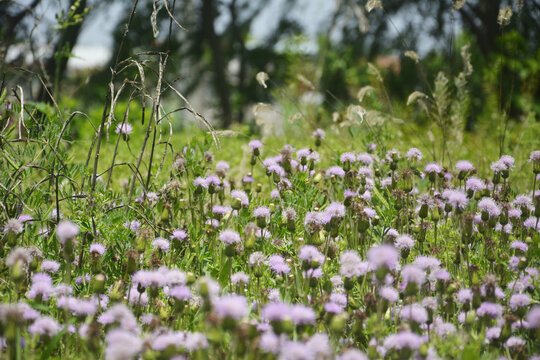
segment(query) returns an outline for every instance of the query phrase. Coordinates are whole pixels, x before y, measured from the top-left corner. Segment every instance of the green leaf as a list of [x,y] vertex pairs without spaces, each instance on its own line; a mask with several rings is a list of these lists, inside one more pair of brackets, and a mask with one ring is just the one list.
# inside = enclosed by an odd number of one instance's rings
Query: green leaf
[[360,132],[360,128],[355,126],[351,126],[348,128],[349,134],[350,134],[352,138],[356,138]]

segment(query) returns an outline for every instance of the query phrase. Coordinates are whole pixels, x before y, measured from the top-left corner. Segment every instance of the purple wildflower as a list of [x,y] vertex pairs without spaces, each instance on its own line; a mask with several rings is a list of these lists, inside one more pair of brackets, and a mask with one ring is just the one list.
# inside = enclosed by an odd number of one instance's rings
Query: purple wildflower
[[428,318],[428,314],[425,308],[420,305],[415,303],[416,304],[407,305],[403,306],[400,312],[400,317],[402,320],[415,322],[419,324],[423,324],[427,322]]
[[324,130],[320,129],[316,129],[312,134],[312,138],[319,140],[324,140],[325,136],[325,134]]
[[409,250],[413,248],[416,242],[413,238],[408,235],[399,235],[395,240],[395,247],[400,250]]
[[469,172],[473,170],[474,168],[474,166],[468,161],[464,160],[460,160],[458,161],[457,161],[455,166],[458,171],[461,172]]
[[477,315],[480,317],[488,317],[494,319],[501,317],[503,312],[503,307],[499,304],[488,302],[483,302],[477,310]]
[[512,295],[509,302],[510,308],[514,311],[515,311],[519,308],[526,307],[530,304],[531,300],[530,296],[527,294],[516,294]]
[[333,177],[337,177],[342,178],[345,176],[345,172],[342,167],[337,166],[333,166],[329,168],[326,173],[330,176]]
[[171,240],[173,240],[184,241],[187,237],[188,236],[185,230],[174,230],[172,233],[171,238],[170,236]]
[[166,239],[159,237],[152,242],[153,247],[162,251],[162,252],[166,252],[169,248],[170,246],[170,242]]
[[486,187],[485,183],[481,180],[475,177],[471,177],[466,180],[466,189],[474,192],[483,191]]
[[422,154],[420,150],[416,148],[411,148],[407,151],[406,156],[409,160],[415,160],[420,161],[422,158]]
[[270,216],[270,209],[266,207],[262,206],[255,208],[253,215],[254,213],[254,217],[259,218],[264,218]]
[[371,265],[374,269],[378,269],[379,267],[384,266],[391,270],[396,269],[399,261],[399,255],[394,247],[389,245],[383,244],[370,249],[367,254],[368,260]]
[[47,272],[50,273],[55,273],[59,270],[60,264],[57,262],[53,260],[50,260],[46,259],[45,261],[44,259],[41,265],[41,271]]
[[317,267],[323,264],[325,259],[324,255],[320,253],[318,249],[314,246],[310,245],[305,245],[300,248],[299,253],[299,257],[302,261],[313,265],[315,261],[317,265],[313,267]]
[[249,147],[253,150],[254,150],[262,148],[263,145],[261,141],[259,140],[251,140],[248,144]]
[[106,250],[104,245],[97,243],[93,243],[90,245],[89,252],[92,254],[97,254],[101,256],[104,254]]
[[66,241],[70,240],[74,238],[79,234],[79,230],[78,226],[73,223],[69,221],[61,221],[58,225],[56,229],[56,234],[60,243],[63,245],[67,242]]
[[438,164],[434,162],[427,164],[425,168],[425,172],[429,174],[431,173],[435,173],[438,174],[442,172],[443,168]]
[[480,200],[478,204],[478,208],[484,212],[488,213],[490,217],[496,217],[500,215],[500,209],[496,203],[492,198],[485,197]]
[[230,229],[225,229],[227,230],[223,230],[219,236],[219,240],[223,242],[224,244],[229,245],[234,245],[232,244],[240,243],[241,241],[240,235],[235,231]]
[[355,154],[348,152],[341,154],[340,159],[341,163],[347,163],[345,162],[353,163],[356,161],[356,157]]
[[118,124],[115,131],[116,134],[129,135],[132,133],[133,129],[132,125],[126,122],[124,122],[119,124]]
[[235,320],[238,320],[248,315],[248,310],[247,301],[244,296],[236,295],[225,295],[215,300],[214,305],[214,310],[217,316],[221,318],[231,318]]
[[61,327],[56,320],[51,317],[44,316],[36,319],[33,324],[29,326],[28,331],[33,335],[46,336],[50,338],[54,337],[54,336],[60,332]]
[[401,350],[405,349],[412,350],[417,350],[421,345],[424,341],[422,337],[412,332],[407,331],[403,331],[396,334],[392,334],[386,337],[383,343],[384,348],[391,350]]
[[347,278],[351,278],[356,276],[360,276],[366,274],[362,270],[362,262],[357,252],[353,250],[348,250],[350,251],[343,252],[340,259],[340,272],[343,277]]
[[536,305],[528,312],[526,320],[528,324],[528,327],[532,329],[540,329],[540,305]]
[[232,191],[231,192],[231,198],[240,202],[241,206],[248,207],[249,205],[249,199],[247,195],[244,191],[240,190],[234,190]]
[[405,265],[401,271],[401,275],[405,283],[414,283],[420,286],[424,283],[426,279],[426,275],[424,271],[419,267],[415,265]]

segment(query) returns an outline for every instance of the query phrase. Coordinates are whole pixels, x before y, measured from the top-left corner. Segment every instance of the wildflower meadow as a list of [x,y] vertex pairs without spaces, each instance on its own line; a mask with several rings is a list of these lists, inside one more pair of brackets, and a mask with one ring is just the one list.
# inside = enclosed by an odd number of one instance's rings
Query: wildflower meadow
[[[2,80],[0,126],[0,359],[202,360],[207,359],[353,360],[400,359],[540,359],[540,129],[532,101],[519,122],[510,122],[513,112],[488,105],[489,122],[468,133],[464,124],[471,115],[467,109],[476,96],[467,86],[473,72],[468,45],[459,48],[454,72],[437,72],[423,92],[416,90],[392,104],[380,69],[370,63],[367,72],[370,80],[343,107],[329,111],[312,94],[300,101],[298,92],[317,87],[307,77],[290,75],[291,83],[275,83],[272,72],[259,69],[253,80],[268,101],[253,105],[254,122],[224,129],[210,120],[176,86],[178,74],[168,75],[172,56],[164,50],[116,55],[105,82],[103,103],[83,113],[67,95],[59,96],[48,87],[51,102],[35,101],[18,85],[11,88]],[[174,29],[182,31],[171,1],[156,2],[167,15],[168,41]],[[138,5],[135,1],[121,39],[129,44],[132,21]],[[382,11],[385,1],[368,1],[365,12]],[[512,14],[504,11],[498,14],[501,28]],[[406,60],[419,62],[417,53],[409,52]],[[47,81],[37,74],[30,75],[38,83]]]

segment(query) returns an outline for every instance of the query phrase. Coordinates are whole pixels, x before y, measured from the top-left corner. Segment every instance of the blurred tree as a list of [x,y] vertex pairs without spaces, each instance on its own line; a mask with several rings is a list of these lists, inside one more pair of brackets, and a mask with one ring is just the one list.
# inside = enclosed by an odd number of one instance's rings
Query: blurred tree
[[32,24],[29,20],[32,16],[35,9],[41,2],[41,0],[32,0],[32,2],[25,6],[22,5],[17,1],[10,0],[0,1],[0,68],[4,73],[6,70],[6,58],[9,48],[15,43],[28,36]]
[[[44,62],[44,75],[46,82],[41,88],[39,95],[39,101],[52,102],[49,93],[55,96],[58,94],[60,85],[65,76],[68,61],[79,37],[85,17],[89,11],[86,0],[70,0],[68,6],[67,10],[63,10],[57,16],[59,36],[54,44],[52,52]],[[50,88],[47,92],[45,87]]]
[[[247,105],[265,99],[269,95],[255,82],[255,74],[271,67],[273,76],[278,79],[285,73],[286,57],[277,51],[274,44],[293,33],[301,31],[301,26],[286,18],[296,0],[285,0],[277,16],[279,20],[276,28],[269,32],[268,38],[253,46],[246,46],[253,22],[261,12],[271,2],[255,2],[247,0],[176,0],[174,14],[188,31],[177,31],[168,39],[169,19],[165,11],[157,11],[156,22],[160,34],[154,34],[150,19],[154,10],[154,0],[141,1],[120,58],[125,58],[143,49],[148,50],[148,45],[154,50],[168,51],[170,55],[169,73],[181,76],[180,86],[183,93],[190,96],[199,86],[208,86],[215,94],[218,102],[220,125],[228,128],[233,121],[242,122]],[[116,49],[122,32],[120,28],[114,34]],[[169,0],[169,9],[174,2]],[[156,9],[161,1],[158,0]]]

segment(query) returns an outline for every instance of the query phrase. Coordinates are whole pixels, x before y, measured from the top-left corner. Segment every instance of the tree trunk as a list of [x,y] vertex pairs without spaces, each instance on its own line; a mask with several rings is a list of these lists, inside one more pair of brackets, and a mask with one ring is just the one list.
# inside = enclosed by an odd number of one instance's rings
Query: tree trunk
[[[46,82],[50,93],[57,97],[60,90],[60,84],[64,77],[69,57],[78,39],[84,21],[84,17],[83,20],[64,29],[61,34],[59,39],[55,45],[54,50],[50,57],[46,60],[45,64]],[[39,100],[51,103],[52,100],[45,88],[42,86],[39,96]],[[86,8],[87,0],[81,0],[75,14],[79,15],[82,14]],[[69,9],[76,4],[77,0],[70,0]]]
[[244,113],[245,99],[244,89],[245,91],[246,69],[246,51],[245,42],[241,27],[239,23],[236,5],[236,0],[232,0],[229,8],[231,16],[231,28],[234,39],[239,49],[239,63],[240,61],[238,76],[238,83],[237,90],[240,95],[240,99],[238,105],[238,110],[235,116],[235,120],[240,123],[243,121]]
[[212,59],[215,75],[216,88],[221,106],[222,125],[225,129],[230,126],[232,122],[232,118],[230,100],[230,89],[227,81],[225,68],[226,66],[222,49],[219,37],[215,30],[214,23],[216,16],[216,8],[215,0],[203,0],[202,5],[202,22],[204,39],[210,49],[212,55]]

